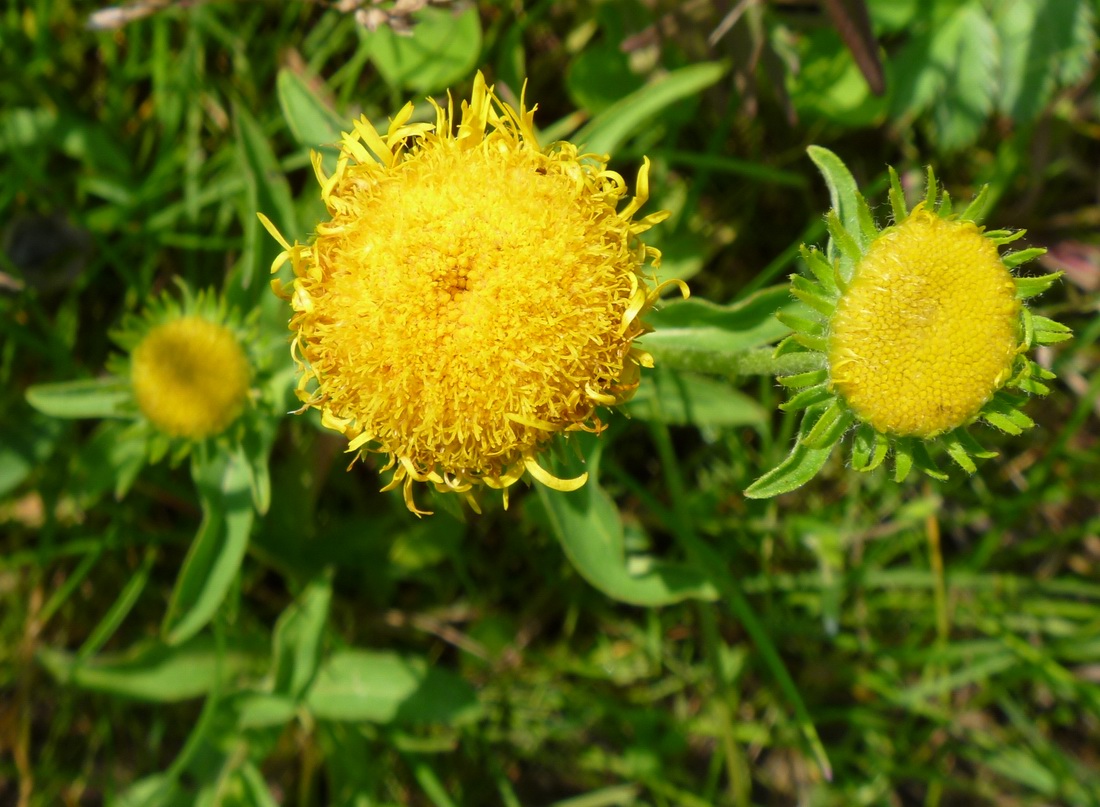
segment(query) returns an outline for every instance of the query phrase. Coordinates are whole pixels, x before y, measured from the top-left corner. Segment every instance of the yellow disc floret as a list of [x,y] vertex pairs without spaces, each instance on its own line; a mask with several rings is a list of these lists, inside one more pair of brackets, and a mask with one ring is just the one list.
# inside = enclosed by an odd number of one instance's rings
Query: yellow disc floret
[[607,168],[604,156],[584,154],[568,142],[540,148],[527,110],[499,102],[479,75],[459,120],[451,109],[437,108],[436,124],[408,124],[411,105],[402,110],[382,136],[363,118],[343,140],[341,156],[331,177],[314,162],[331,220],[320,224],[310,246],[283,244],[294,267],[291,328],[301,371],[299,397],[322,412],[322,423],[347,435],[350,449],[387,453],[394,468],[393,486],[404,481],[406,502],[415,510],[409,487],[413,481],[431,481],[440,490],[464,492],[479,484],[506,489],[526,472],[549,484],[569,490],[585,480],[556,480],[538,465],[534,457],[558,432],[600,428],[595,408],[623,402],[636,388],[639,367],[650,359],[631,345],[645,329],[639,317],[657,298],[644,267],[660,255],[637,237],[664,215],[634,221],[633,215],[646,199],[648,163],[641,169],[635,198],[618,209],[627,191],[623,177]]
[[871,424],[879,432],[900,436],[932,437],[967,423],[1009,378],[1018,347],[1019,313],[1015,282],[994,245],[972,221],[946,220],[918,206],[903,222],[879,235],[857,266],[849,286],[842,295],[829,325],[828,358],[832,384],[860,419]]
[[242,411],[248,396],[249,384],[249,364],[238,338],[226,327],[198,316],[184,316],[153,327],[133,350],[131,357],[131,377],[137,405],[146,418],[159,430],[172,437],[200,439],[216,435],[226,430]]

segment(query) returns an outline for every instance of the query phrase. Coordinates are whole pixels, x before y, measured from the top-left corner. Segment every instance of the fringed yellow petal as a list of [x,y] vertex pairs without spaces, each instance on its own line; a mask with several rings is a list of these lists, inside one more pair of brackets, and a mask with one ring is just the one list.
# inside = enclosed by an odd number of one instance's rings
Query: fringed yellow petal
[[257,216],[264,228],[285,250],[290,251],[292,247],[266,215],[261,212],[257,212]]
[[[355,132],[364,143],[381,163],[388,168],[392,167],[394,158],[390,146],[381,138],[373,124],[363,115],[359,120],[354,122]],[[361,165],[367,163],[367,158],[362,159],[356,158]]]
[[544,485],[558,491],[567,492],[575,491],[584,486],[588,478],[587,471],[574,479],[564,480],[554,476],[539,465],[533,457],[524,457],[524,465],[531,476]]

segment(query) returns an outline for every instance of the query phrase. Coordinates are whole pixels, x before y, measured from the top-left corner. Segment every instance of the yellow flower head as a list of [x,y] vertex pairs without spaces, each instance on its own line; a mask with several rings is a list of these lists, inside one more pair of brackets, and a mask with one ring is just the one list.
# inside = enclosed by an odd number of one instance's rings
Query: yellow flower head
[[883,433],[904,436],[931,437],[967,423],[1009,378],[1019,343],[1019,303],[1014,279],[1002,261],[997,248],[972,221],[946,220],[924,209],[923,202],[903,221],[876,239],[858,264],[850,285],[840,298],[830,322],[827,353],[832,384],[858,417]]
[[161,454],[171,441],[177,443],[177,453],[185,453],[183,447],[225,434],[238,420],[250,403],[253,375],[245,331],[235,315],[228,311],[223,299],[212,293],[193,294],[181,283],[181,300],[166,294],[154,301],[141,316],[127,318],[112,338],[129,353],[112,361],[112,370],[118,377],[128,380],[137,414],[147,423],[162,448],[151,453]]
[[196,316],[187,316],[153,327],[131,353],[131,378],[137,405],[152,424],[169,436],[198,440],[221,433],[238,417],[248,399],[249,381],[249,365],[243,349],[235,334],[224,325]]
[[934,174],[929,170],[926,198],[910,211],[892,168],[890,200],[895,223],[880,231],[845,165],[832,153],[816,147],[809,151],[829,181],[836,205],[827,218],[831,239],[826,253],[804,248],[803,256],[813,276],[795,275],[791,292],[806,305],[807,316],[780,316],[795,332],[779,346],[778,353],[802,353],[811,370],[778,379],[784,385],[801,390],[782,408],[805,411],[798,442],[788,458],[745,491],[748,496],[763,497],[790,491],[812,478],[844,435],[854,427],[852,467],[871,471],[893,451],[896,480],[904,479],[914,465],[935,478],[945,479],[928,449],[930,445],[941,445],[956,464],[971,474],[977,469],[973,459],[991,457],[967,431],[979,419],[1013,435],[1035,424],[1019,410],[1026,393],[1043,394],[1049,391],[1043,382],[1055,377],[1026,356],[1032,345],[1059,342],[1071,336],[1066,327],[1032,313],[1021,302],[1047,289],[1059,275],[1017,279],[1010,270],[1045,252],[1036,248],[1003,255],[998,248],[1024,235],[1023,231],[986,231],[978,225],[986,203],[985,190],[960,214],[954,214],[948,194],[940,195]]
[[595,410],[629,399],[650,356],[631,345],[646,329],[640,317],[658,298],[646,265],[657,266],[661,254],[638,237],[666,214],[633,219],[648,196],[648,160],[639,171],[634,198],[619,208],[628,191],[623,177],[607,168],[607,156],[584,154],[569,142],[540,147],[533,125],[533,111],[501,102],[478,73],[470,101],[461,104],[461,115],[435,105],[436,123],[410,123],[413,105],[405,105],[382,135],[363,117],[343,139],[334,173],[327,176],[316,153],[314,167],[331,220],[319,224],[309,245],[289,244],[261,214],[264,224],[284,248],[272,271],[289,259],[295,276],[291,293],[293,352],[300,371],[298,394],[306,406],[320,409],[323,424],[346,435],[350,451],[387,454],[394,474],[386,490],[402,484],[407,506],[416,513],[411,484],[430,481],[438,490],[467,494],[479,484],[506,490],[525,473],[561,490],[579,487],[586,479],[558,480],[539,465],[535,458],[559,432],[601,429]]

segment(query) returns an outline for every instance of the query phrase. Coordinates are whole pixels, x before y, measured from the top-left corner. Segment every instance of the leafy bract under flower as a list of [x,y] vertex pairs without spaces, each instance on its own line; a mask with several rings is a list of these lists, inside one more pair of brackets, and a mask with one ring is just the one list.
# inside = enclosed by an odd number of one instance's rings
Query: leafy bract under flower
[[992,457],[968,431],[979,420],[1014,435],[1035,424],[1019,409],[1027,394],[1046,394],[1053,374],[1026,357],[1029,348],[1070,338],[1069,328],[1032,313],[1021,301],[1047,290],[1059,275],[1018,279],[1010,270],[1045,252],[1037,248],[1002,255],[998,248],[1024,235],[1022,231],[985,231],[978,224],[984,211],[984,191],[960,214],[954,214],[948,194],[940,195],[934,174],[929,170],[926,198],[909,212],[897,175],[892,170],[890,199],[895,224],[880,231],[845,165],[831,152],[814,146],[809,152],[824,174],[838,206],[827,217],[831,239],[826,253],[804,248],[803,256],[812,276],[795,275],[791,292],[806,305],[810,318],[786,317],[794,333],[779,346],[777,353],[798,352],[817,359],[818,369],[780,378],[782,384],[800,391],[782,408],[805,411],[796,445],[786,460],[746,489],[749,497],[769,497],[793,490],[814,476],[843,437],[854,428],[851,463],[858,470],[874,470],[893,452],[895,480],[902,481],[914,466],[935,478],[946,479],[928,448],[940,445],[957,465],[970,474],[976,470],[974,459]]
[[481,484],[506,490],[526,472],[558,489],[573,489],[586,479],[558,480],[537,464],[536,456],[556,434],[578,429],[600,430],[596,407],[618,404],[630,396],[649,357],[631,344],[645,329],[640,317],[658,296],[645,270],[661,256],[637,237],[665,215],[633,218],[648,196],[648,161],[639,172],[634,198],[620,208],[628,187],[601,155],[582,154],[569,142],[540,148],[532,123],[533,111],[500,102],[479,74],[460,116],[437,106],[435,124],[410,123],[412,104],[401,110],[383,136],[363,117],[343,139],[334,174],[326,175],[316,154],[313,162],[331,220],[321,223],[309,245],[289,244],[261,214],[262,221],[285,248],[273,269],[290,259],[295,275],[291,294],[293,350],[300,372],[298,395],[307,406],[321,409],[323,423],[347,436],[350,450],[388,454],[394,473],[389,487],[403,484],[407,506],[417,513],[411,490],[413,481],[432,482],[438,490],[464,493]]

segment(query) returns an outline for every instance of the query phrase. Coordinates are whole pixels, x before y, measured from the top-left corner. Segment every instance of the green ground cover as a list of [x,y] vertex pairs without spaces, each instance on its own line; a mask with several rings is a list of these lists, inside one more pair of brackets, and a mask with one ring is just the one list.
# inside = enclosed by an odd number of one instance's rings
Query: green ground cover
[[[1071,805],[1100,805],[1100,318],[1100,121],[1095,0],[872,0],[863,36],[858,3],[472,2],[391,15],[369,32],[347,2],[179,2],[138,4],[131,19],[80,0],[7,0],[0,13],[0,805],[265,805]],[[576,494],[519,482],[505,511],[497,495],[480,495],[481,516],[452,496],[419,494],[437,513],[417,520],[396,491],[382,493],[377,457],[346,470],[345,440],[294,409],[286,304],[268,290],[268,267],[280,250],[255,215],[260,210],[302,242],[324,216],[309,150],[332,162],[340,130],[362,113],[381,127],[410,99],[415,122],[435,119],[425,96],[466,98],[478,69],[513,103],[524,84],[544,140],[584,142],[632,181],[644,154],[652,161],[650,210],[672,211],[649,235],[666,256],[659,275],[689,282],[691,301],[669,300],[650,317],[656,366],[599,438],[575,438],[591,478]],[[952,198],[965,201],[988,184],[988,228],[1027,229],[1024,246],[1049,250],[1019,275],[1066,274],[1030,308],[1073,328],[1074,339],[1039,348],[1032,357],[1059,377],[1024,409],[1038,426],[1016,437],[980,424],[973,433],[1000,455],[945,480],[852,469],[848,449],[833,452],[813,480],[775,499],[747,499],[742,492],[789,453],[801,416],[777,409],[788,395],[758,363],[791,330],[772,315],[793,305],[786,277],[801,269],[800,244],[826,244],[830,190],[805,150],[817,144],[842,157],[880,222],[889,219],[889,164],[906,192],[920,196],[928,163]],[[256,328],[249,349],[263,382],[242,438],[181,454],[121,416],[129,388],[109,380],[121,351],[110,335],[178,281],[219,292]],[[571,450],[553,460],[577,469]],[[684,346],[706,353],[692,366]]]

